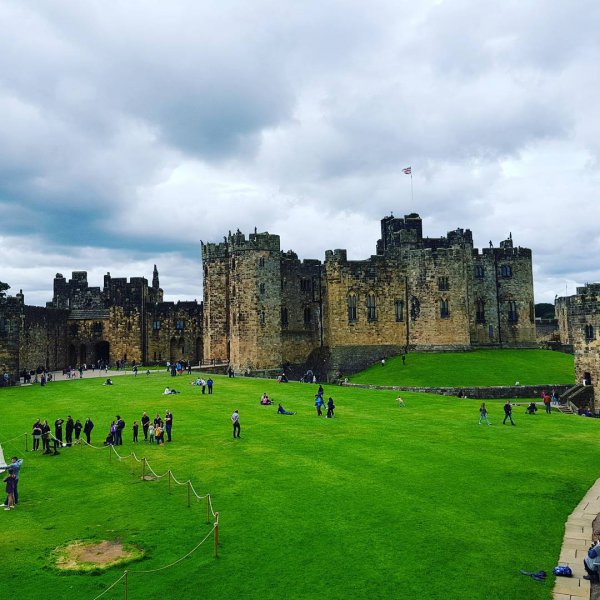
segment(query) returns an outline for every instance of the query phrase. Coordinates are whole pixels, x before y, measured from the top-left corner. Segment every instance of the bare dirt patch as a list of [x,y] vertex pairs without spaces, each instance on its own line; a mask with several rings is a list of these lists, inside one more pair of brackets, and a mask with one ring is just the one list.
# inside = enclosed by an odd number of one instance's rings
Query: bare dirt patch
[[144,553],[138,548],[124,545],[119,541],[111,541],[105,540],[100,542],[94,541],[76,541],[57,550],[56,566],[63,570],[82,570],[105,569],[118,564],[126,563],[141,557]]

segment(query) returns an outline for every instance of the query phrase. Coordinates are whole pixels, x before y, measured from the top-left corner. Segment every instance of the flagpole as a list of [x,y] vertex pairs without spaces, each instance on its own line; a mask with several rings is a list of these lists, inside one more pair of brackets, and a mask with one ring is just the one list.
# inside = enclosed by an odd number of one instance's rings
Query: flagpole
[[414,202],[413,189],[413,185],[412,168],[411,171],[411,175],[410,173],[411,181],[411,205],[413,208],[410,209],[414,211]]

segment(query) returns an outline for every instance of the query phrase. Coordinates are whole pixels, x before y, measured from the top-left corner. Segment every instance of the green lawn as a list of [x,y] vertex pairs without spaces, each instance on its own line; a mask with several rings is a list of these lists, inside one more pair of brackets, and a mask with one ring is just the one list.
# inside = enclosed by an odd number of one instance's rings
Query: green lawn
[[404,366],[399,356],[390,358],[383,367],[379,362],[368,369],[349,378],[350,382],[384,385],[437,387],[438,386],[499,386],[514,385],[517,381],[522,385],[570,384],[575,382],[574,364],[573,355],[544,350],[482,350],[473,352],[453,353],[412,353],[407,355]]
[[[210,491],[215,509],[220,512],[220,558],[213,560],[212,538],[192,556],[173,567],[154,574],[136,575],[133,571],[157,569],[188,553],[210,530],[204,502],[188,508],[186,488],[176,488],[169,494],[167,482],[141,482],[138,464],[132,476],[129,462],[108,461],[109,451],[66,447],[57,457],[26,453],[20,484],[21,503],[15,511],[0,511],[3,522],[0,550],[3,561],[0,597],[23,599],[73,597],[92,600],[121,576],[123,567],[100,574],[61,574],[50,565],[53,549],[74,539],[117,539],[143,547],[147,558],[128,566],[130,599],[160,598],[370,598],[550,599],[553,578],[542,584],[520,575],[518,569],[550,571],[557,561],[566,518],[597,477],[599,421],[558,414],[526,416],[522,407],[515,408],[516,427],[501,426],[501,403],[488,402],[492,427],[478,426],[478,401],[405,393],[406,409],[397,408],[393,392],[325,386],[325,394],[335,397],[336,419],[317,418],[313,405],[315,385],[215,377],[215,395],[203,397],[187,375],[175,380],[162,373],[114,378],[114,387],[103,387],[97,378],[0,391],[0,443],[30,429],[35,418],[92,417],[96,425],[92,442],[100,443],[117,412],[128,422],[122,452],[143,454],[158,473],[171,468],[179,480],[191,478],[200,495]],[[174,443],[161,447],[130,442],[130,425],[143,411],[163,413],[168,407],[174,414]],[[258,398],[265,390],[296,416],[277,416],[274,407],[260,407]],[[230,414],[239,407],[243,438],[231,440]],[[5,455],[22,454],[22,440],[4,444]],[[121,582],[102,598],[124,598]],[[166,385],[173,385],[183,393],[167,397],[160,395]]]

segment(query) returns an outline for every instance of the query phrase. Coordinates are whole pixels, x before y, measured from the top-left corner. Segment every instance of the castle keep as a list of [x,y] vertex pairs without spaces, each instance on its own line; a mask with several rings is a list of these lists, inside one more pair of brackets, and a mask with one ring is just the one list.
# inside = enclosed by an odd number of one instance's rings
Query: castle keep
[[299,260],[295,252],[281,252],[279,235],[255,232],[246,237],[239,231],[226,237],[223,242],[202,244],[204,272],[204,360],[227,360],[238,370],[278,368],[284,365],[307,365],[318,371],[347,373],[361,368],[381,358],[407,350],[464,350],[477,347],[535,347],[535,333],[531,250],[513,246],[512,235],[497,247],[474,250],[471,230],[457,229],[440,238],[423,238],[421,217],[414,213],[402,218],[386,217],[381,222],[381,238],[377,243],[376,254],[363,261],[349,261],[345,250],[327,251],[324,263],[317,260]]
[[0,305],[0,368],[16,381],[23,370],[43,368],[53,370],[84,364],[96,364],[100,361],[113,364],[116,360],[148,364],[182,359],[197,362],[202,359],[202,305],[195,302],[164,302],[157,269],[155,265],[151,287],[145,277],[113,278],[109,274],[105,275],[103,288],[88,287],[86,271],[73,272],[70,281],[58,273],[55,278],[53,298],[45,307],[27,306],[22,293],[6,298]]

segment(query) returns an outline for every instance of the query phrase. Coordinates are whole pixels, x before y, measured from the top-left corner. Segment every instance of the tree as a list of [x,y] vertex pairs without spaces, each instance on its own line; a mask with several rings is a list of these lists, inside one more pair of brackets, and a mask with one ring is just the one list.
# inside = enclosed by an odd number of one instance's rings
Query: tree
[[6,295],[6,291],[11,288],[10,287],[9,285],[3,282],[0,282],[0,299],[4,299]]
[[535,315],[537,318],[548,319],[555,319],[555,312],[554,305],[549,303],[539,303],[535,305]]

